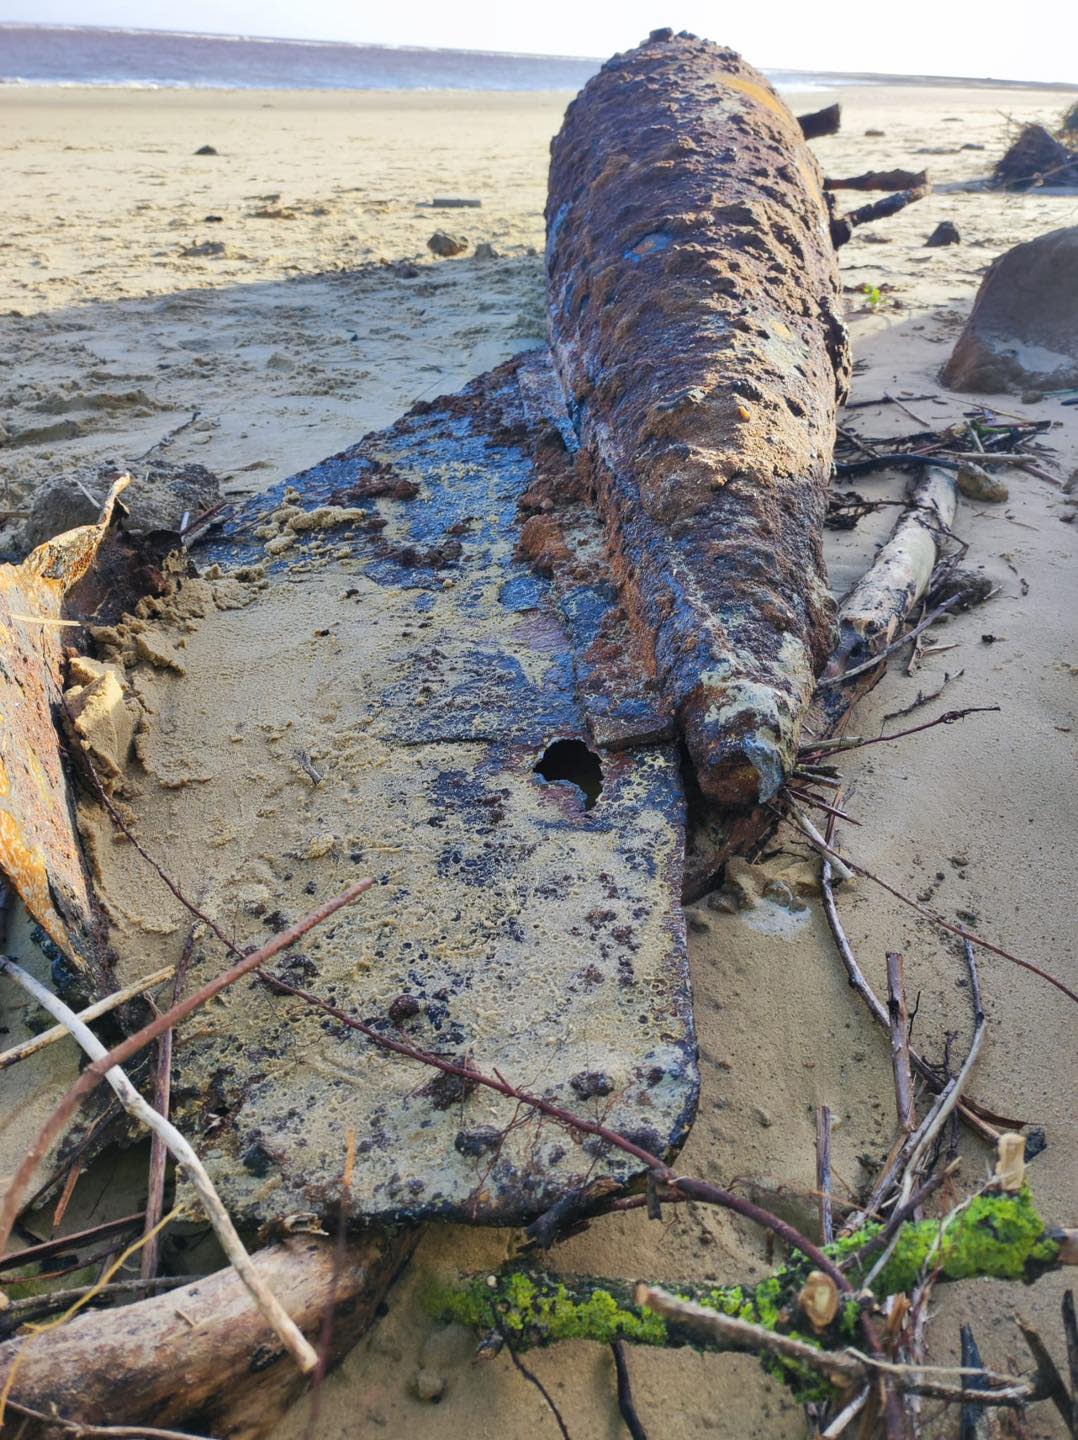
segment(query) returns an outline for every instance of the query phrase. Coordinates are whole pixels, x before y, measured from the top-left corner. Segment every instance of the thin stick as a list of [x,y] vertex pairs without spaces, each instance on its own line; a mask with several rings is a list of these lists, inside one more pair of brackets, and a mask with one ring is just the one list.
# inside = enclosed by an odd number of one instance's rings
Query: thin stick
[[839,751],[847,751],[896,740],[942,725],[949,725],[971,714],[1001,711],[999,705],[971,707],[945,713],[928,722],[896,732],[885,734],[870,738],[850,737],[827,738],[806,742],[800,749],[800,755],[829,756]]
[[836,1440],[863,1409],[872,1392],[871,1386],[865,1386],[854,1399],[850,1402],[839,1412],[822,1433],[821,1440]]
[[284,950],[341,908],[352,903],[376,883],[371,877],[352,884],[345,890],[220,974],[186,999],[181,1001],[115,1047],[102,1060],[91,1063],[68,1091],[39,1132],[19,1166],[5,1194],[0,1212],[0,1256],[5,1251],[25,1193],[37,1168],[85,1095],[94,1089],[112,1065],[122,1064],[168,1029],[176,1025],[215,996]]
[[616,1373],[619,1412],[633,1440],[648,1440],[647,1434],[638,1414],[633,1397],[626,1342],[621,1338],[612,1342],[611,1347]]
[[1037,1367],[1037,1374],[1047,1398],[1051,1399],[1068,1430],[1073,1435],[1071,1398],[1052,1356],[1039,1333],[1028,1319],[1017,1312],[1014,1317]]
[[904,985],[904,960],[901,954],[889,951],[886,957],[888,984],[888,1009],[892,1062],[898,1123],[903,1132],[908,1134],[913,1130],[915,1121],[912,1078],[910,1067],[909,1038],[909,1020]]
[[[151,1139],[151,1151],[148,1171],[145,1231],[148,1235],[153,1232],[164,1208],[164,1193],[168,1152],[160,1136],[155,1132]],[[174,1031],[170,1027],[158,1039],[158,1053],[153,1106],[165,1119],[169,1118],[171,1094],[171,1070]],[[173,1005],[181,998],[183,984],[193,953],[195,932],[193,926],[188,935],[175,975],[172,993]],[[157,1272],[160,1250],[159,1237],[154,1233],[141,1252],[140,1274],[145,1280],[153,1279]]]
[[1078,1317],[1076,1317],[1074,1292],[1069,1288],[1064,1294],[1062,1302],[1062,1318],[1066,1344],[1071,1396],[1071,1414],[1070,1423],[1072,1434],[1078,1433]]
[[825,1245],[832,1243],[834,1238],[833,1225],[831,1187],[831,1111],[826,1105],[816,1108],[816,1185],[819,1198],[819,1210],[821,1238]]
[[77,1440],[116,1440],[127,1436],[132,1440],[206,1440],[201,1436],[196,1436],[191,1433],[142,1425],[136,1426],[103,1426],[64,1419],[56,1415],[46,1414],[23,1404],[9,1399],[7,1403],[8,1408],[27,1418],[61,1431]]
[[[183,1136],[141,1096],[119,1065],[112,1065],[104,1076],[126,1110],[159,1137],[186,1172],[193,1185],[222,1248],[265,1319],[304,1373],[311,1373],[319,1363],[316,1352],[270,1290],[252,1262],[199,1157]],[[83,1050],[96,1062],[104,1061],[110,1053],[74,1012],[12,959],[0,956],[0,966],[61,1023],[66,1024]]]
[[137,1292],[145,1293],[149,1289],[164,1289],[177,1288],[192,1283],[194,1277],[188,1275],[157,1277],[148,1284],[142,1278],[113,1281],[103,1289],[97,1284],[33,1295],[10,1302],[7,1308],[0,1313],[0,1335],[9,1335],[30,1318],[58,1309],[63,1309],[91,1293],[106,1303],[119,1295]]
[[[918,1169],[954,1107],[977,1061],[985,1034],[985,1019],[973,947],[967,942],[965,948],[974,1012],[974,1032],[966,1058],[957,1075],[947,1082],[919,1129],[909,1142],[909,1158],[904,1171],[897,1204],[900,1208],[908,1204]],[[863,1282],[867,1289],[888,1261],[899,1239],[897,1230]]]
[[[849,983],[862,998],[873,1017],[882,1028],[889,1031],[889,1019],[886,1011],[866,979],[852,950],[838,914],[833,887],[830,861],[825,859],[821,871],[821,887],[826,916],[838,951],[846,969]],[[960,1100],[957,1109],[964,1122],[982,1138],[994,1145],[1001,1133],[977,1115],[966,1100]],[[930,1064],[915,1050],[910,1048],[910,1061],[921,1077],[938,1093],[944,1083]]]
[[[102,999],[78,1013],[78,1018],[84,1022],[89,1022],[138,997],[146,991],[171,978],[175,967],[167,966]],[[56,1025],[0,1054],[0,1071],[6,1068],[71,1034],[65,1025]]]
[[17,1268],[24,1264],[35,1263],[65,1250],[74,1248],[90,1240],[102,1239],[139,1225],[144,1220],[144,1214],[140,1212],[103,1223],[85,1230],[54,1238],[11,1253],[0,1258],[0,1273]]
[[514,1366],[522,1376],[538,1390],[556,1422],[563,1440],[571,1440],[571,1437],[557,1404],[539,1377],[525,1365],[513,1348],[507,1336],[503,1335],[507,1351]]
[[841,673],[830,677],[821,677],[817,683],[818,687],[837,685],[876,667],[922,633],[953,607],[960,597],[956,595],[950,597],[938,606],[913,628],[881,650],[868,660]]
[[[847,857],[845,861],[822,838],[816,842],[835,867],[836,873],[842,864],[855,873],[872,881],[911,908],[941,928],[1036,975],[1050,984],[1078,1005],[1078,994],[1055,976],[1031,962],[1024,960],[990,941],[959,925],[953,923],[913,899],[867,868]],[[780,816],[788,822],[788,817]]]
[[834,871],[840,878],[848,881],[853,879],[853,872],[831,848],[813,823],[791,799],[788,804],[795,823],[815,846],[827,854],[831,861]]

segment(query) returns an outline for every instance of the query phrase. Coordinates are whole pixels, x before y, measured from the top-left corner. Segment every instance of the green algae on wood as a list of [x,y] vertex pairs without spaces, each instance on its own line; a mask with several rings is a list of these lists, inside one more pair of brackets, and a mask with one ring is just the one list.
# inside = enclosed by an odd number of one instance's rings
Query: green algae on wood
[[[425,1301],[431,1313],[483,1333],[499,1331],[519,1350],[577,1338],[606,1344],[617,1339],[658,1347],[691,1346],[716,1352],[742,1348],[725,1339],[703,1340],[699,1334],[633,1303],[631,1282],[592,1277],[558,1276],[513,1265],[493,1274],[481,1274],[430,1289]],[[925,1267],[937,1270],[940,1281],[957,1281],[981,1276],[1030,1282],[1059,1263],[1061,1244],[1039,1214],[1027,1185],[1015,1194],[978,1194],[949,1217],[906,1223],[871,1292],[877,1300],[912,1288]],[[813,1264],[796,1251],[787,1263],[756,1285],[676,1285],[670,1288],[679,1297],[824,1349],[837,1349],[856,1340],[861,1306],[852,1298],[840,1306],[834,1322],[818,1335],[801,1310],[798,1299]],[[767,1354],[761,1358],[766,1369],[789,1386],[799,1400],[826,1399],[835,1393],[832,1383],[803,1363]],[[825,1252],[840,1263],[851,1258],[882,1230],[873,1223],[825,1248]],[[855,1290],[874,1260],[871,1256],[847,1273]]]

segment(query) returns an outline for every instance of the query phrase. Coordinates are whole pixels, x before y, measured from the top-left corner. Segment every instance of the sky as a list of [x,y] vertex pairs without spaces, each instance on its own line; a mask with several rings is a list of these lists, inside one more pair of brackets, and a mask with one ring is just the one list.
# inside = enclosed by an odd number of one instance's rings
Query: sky
[[738,4],[705,3],[701,0],[618,0],[614,4],[587,0],[407,0],[394,5],[367,0],[0,0],[0,20],[153,28],[201,32],[602,57],[636,44],[654,27],[672,25],[733,46],[758,66],[795,69],[871,71],[1078,82],[1078,17],[1072,0],[1042,0],[1032,12],[1010,0],[902,0],[901,4],[856,0],[756,0]]

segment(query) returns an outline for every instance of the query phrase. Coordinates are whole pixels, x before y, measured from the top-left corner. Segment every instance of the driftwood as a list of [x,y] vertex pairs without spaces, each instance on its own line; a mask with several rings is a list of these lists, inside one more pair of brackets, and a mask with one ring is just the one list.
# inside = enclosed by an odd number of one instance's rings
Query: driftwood
[[848,189],[897,191],[915,189],[926,186],[928,182],[928,171],[915,172],[900,168],[886,171],[870,171],[856,176],[841,178],[828,177],[825,181],[825,185],[828,190]]
[[[235,1272],[229,1269],[129,1307],[84,1313],[46,1336],[17,1338],[0,1345],[0,1385],[14,1373],[9,1421],[16,1422],[18,1405],[85,1423],[191,1427],[224,1440],[254,1440],[269,1428],[307,1383],[254,1306]],[[392,1233],[371,1231],[340,1248],[328,1239],[310,1235],[295,1236],[261,1250],[254,1259],[260,1274],[307,1337],[317,1341],[329,1309],[334,1317],[327,1364],[335,1364],[370,1326],[388,1287],[411,1254],[420,1233],[418,1229]],[[24,1437],[56,1435],[56,1428],[24,1420]]]
[[874,684],[880,673],[878,667],[861,669],[891,643],[927,589],[940,553],[941,541],[949,534],[957,504],[955,478],[950,470],[929,466],[873,564],[840,605],[837,643],[821,679],[817,704],[824,717],[819,734],[833,728],[860,695]]
[[775,794],[793,763],[802,716],[829,648],[831,611],[820,544],[837,400],[845,391],[849,364],[820,172],[793,117],[763,79],[728,49],[659,31],[642,48],[609,62],[572,104],[553,147],[547,216],[551,349],[582,448],[582,463],[612,542],[614,575],[635,634],[645,638],[661,691],[672,706],[704,795],[723,804],[743,805]]
[[824,137],[838,133],[841,127],[841,104],[837,102],[814,112],[807,113],[797,117],[803,136],[808,140]]
[[850,240],[854,229],[862,225],[888,218],[928,195],[931,187],[923,185],[914,188],[896,192],[876,201],[832,219],[830,226],[832,242],[837,249]]

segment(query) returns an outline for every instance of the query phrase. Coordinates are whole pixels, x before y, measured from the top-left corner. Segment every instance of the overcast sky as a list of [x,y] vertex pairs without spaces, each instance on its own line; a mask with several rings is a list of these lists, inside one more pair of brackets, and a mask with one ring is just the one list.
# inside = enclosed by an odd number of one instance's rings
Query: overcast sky
[[650,30],[666,23],[732,45],[756,65],[804,69],[854,70],[1078,81],[1078,9],[1072,0],[1042,0],[1032,9],[1011,0],[909,0],[879,4],[869,0],[761,0],[733,5],[687,0],[619,0],[619,4],[569,0],[410,0],[395,4],[356,0],[0,0],[0,19],[121,26],[219,33],[603,57],[637,43]]

